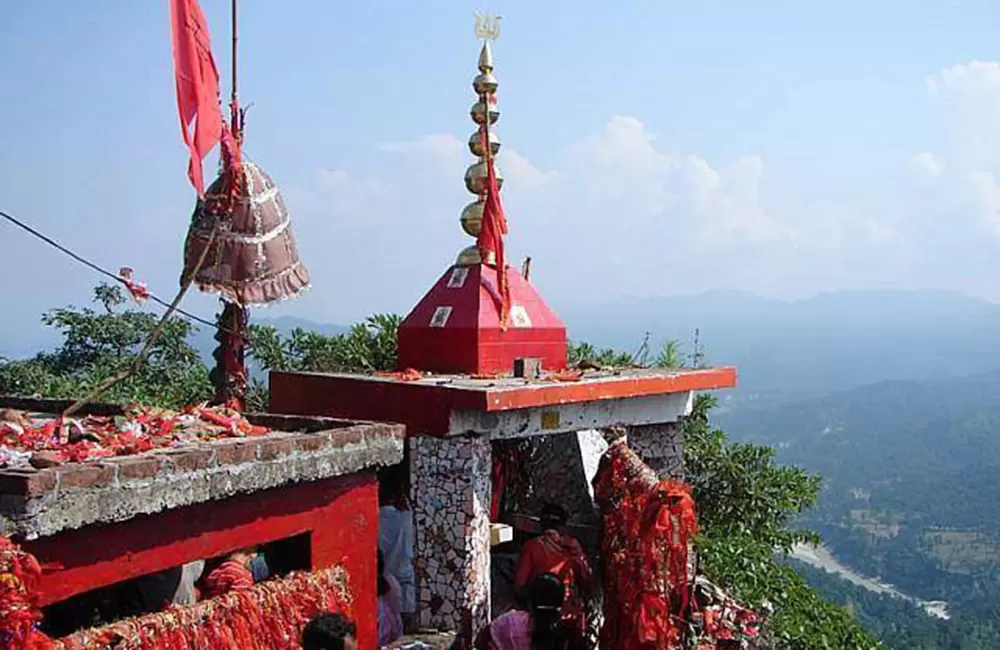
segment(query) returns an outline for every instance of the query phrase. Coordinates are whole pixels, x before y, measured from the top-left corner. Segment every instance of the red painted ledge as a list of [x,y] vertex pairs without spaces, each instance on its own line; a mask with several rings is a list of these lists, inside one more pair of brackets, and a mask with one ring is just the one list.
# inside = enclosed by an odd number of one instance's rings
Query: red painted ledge
[[274,372],[270,374],[270,411],[280,413],[305,414],[388,421],[406,424],[409,435],[444,435],[448,432],[450,413],[455,410],[494,412],[567,404],[624,399],[731,388],[737,384],[737,370],[731,366],[711,369],[672,371],[653,369],[634,369],[592,372],[574,381],[557,381],[552,378],[533,381],[511,378],[480,379],[459,375],[428,375],[410,382],[399,377],[316,373]]

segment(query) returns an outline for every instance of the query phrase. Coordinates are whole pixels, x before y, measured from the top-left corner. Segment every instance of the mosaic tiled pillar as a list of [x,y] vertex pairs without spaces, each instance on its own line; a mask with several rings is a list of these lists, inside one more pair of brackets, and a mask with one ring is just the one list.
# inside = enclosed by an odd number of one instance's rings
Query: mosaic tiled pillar
[[491,445],[486,437],[409,438],[412,502],[415,532],[414,560],[418,593],[419,618],[422,627],[472,634],[488,622],[490,610],[490,531],[489,508],[491,492]]
[[677,423],[663,423],[661,424],[639,425],[629,427],[627,437],[629,447],[652,469],[656,472],[661,480],[671,478],[683,480],[684,475],[683,452],[683,442],[681,432]]

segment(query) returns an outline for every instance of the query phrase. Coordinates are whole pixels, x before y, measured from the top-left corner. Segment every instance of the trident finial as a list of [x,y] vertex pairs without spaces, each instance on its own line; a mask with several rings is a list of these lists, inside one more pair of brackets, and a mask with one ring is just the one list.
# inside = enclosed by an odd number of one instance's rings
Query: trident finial
[[499,35],[501,16],[481,11],[475,14],[475,32],[478,39],[485,41],[496,41]]

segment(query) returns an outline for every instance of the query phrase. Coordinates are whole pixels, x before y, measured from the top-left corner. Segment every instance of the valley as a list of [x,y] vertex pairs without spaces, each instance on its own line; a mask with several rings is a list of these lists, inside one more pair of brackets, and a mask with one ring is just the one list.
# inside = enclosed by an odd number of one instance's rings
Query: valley
[[944,620],[949,620],[948,603],[941,601],[925,601],[903,593],[891,585],[859,574],[836,559],[826,547],[821,545],[797,544],[791,554],[792,558],[838,576],[851,583],[877,594],[890,596],[916,605],[929,615]]

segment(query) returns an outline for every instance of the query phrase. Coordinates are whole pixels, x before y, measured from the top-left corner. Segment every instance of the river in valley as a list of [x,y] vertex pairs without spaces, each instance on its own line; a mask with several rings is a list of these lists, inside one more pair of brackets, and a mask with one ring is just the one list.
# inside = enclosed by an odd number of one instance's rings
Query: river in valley
[[929,615],[945,620],[950,618],[948,611],[948,603],[943,601],[925,601],[903,593],[891,585],[872,578],[861,575],[838,561],[826,547],[800,544],[795,546],[791,555],[795,559],[839,576],[855,584],[863,587],[873,592],[899,598],[918,605]]

